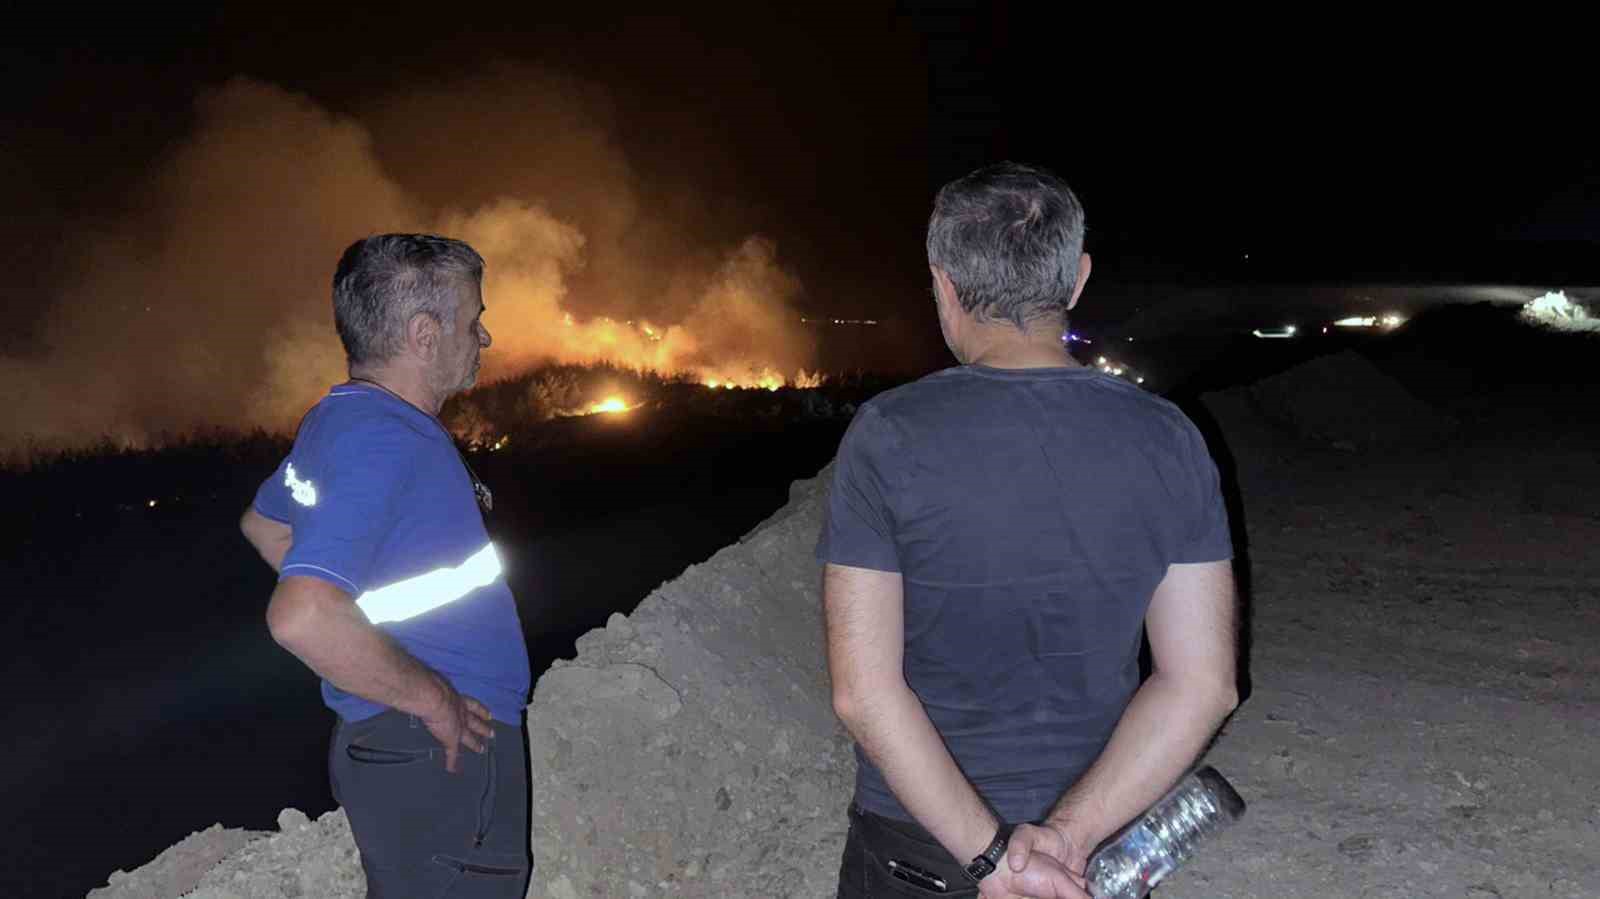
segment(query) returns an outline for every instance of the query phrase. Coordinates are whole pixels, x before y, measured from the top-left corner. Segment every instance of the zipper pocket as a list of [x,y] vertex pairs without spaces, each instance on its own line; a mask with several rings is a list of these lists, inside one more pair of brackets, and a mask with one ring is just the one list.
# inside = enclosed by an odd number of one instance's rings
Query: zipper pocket
[[469,873],[490,876],[513,876],[520,875],[524,870],[519,867],[510,867],[473,863],[443,855],[435,855],[432,860],[437,863],[455,870],[464,874]]
[[345,748],[346,755],[354,762],[375,765],[397,765],[408,764],[428,758],[432,755],[432,750],[395,750],[365,746],[352,742]]

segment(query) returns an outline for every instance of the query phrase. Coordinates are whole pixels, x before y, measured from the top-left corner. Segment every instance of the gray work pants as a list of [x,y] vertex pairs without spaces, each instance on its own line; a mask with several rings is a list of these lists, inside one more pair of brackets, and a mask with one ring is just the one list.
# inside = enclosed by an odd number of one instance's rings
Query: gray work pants
[[495,721],[496,735],[483,755],[462,749],[457,774],[446,773],[443,749],[416,717],[393,710],[354,723],[338,721],[330,750],[330,778],[335,799],[345,808],[367,877],[369,899],[416,897],[429,899],[523,899],[532,869],[529,851],[527,758],[521,728]]

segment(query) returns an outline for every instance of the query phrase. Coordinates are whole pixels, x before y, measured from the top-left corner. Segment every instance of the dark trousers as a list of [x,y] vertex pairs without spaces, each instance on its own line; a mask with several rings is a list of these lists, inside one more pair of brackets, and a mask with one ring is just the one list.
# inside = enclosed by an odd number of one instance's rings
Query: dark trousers
[[838,899],[879,899],[883,897],[926,897],[930,896],[977,897],[978,889],[963,873],[964,862],[958,862],[917,823],[900,821],[864,811],[852,804],[850,811],[850,825],[840,869]]
[[338,722],[330,751],[330,778],[335,799],[345,808],[365,871],[370,899],[421,897],[428,899],[523,899],[532,869],[529,843],[527,758],[521,728],[495,721],[496,735],[484,755],[462,749],[457,774],[445,772],[443,749],[417,718],[392,710],[354,723]]

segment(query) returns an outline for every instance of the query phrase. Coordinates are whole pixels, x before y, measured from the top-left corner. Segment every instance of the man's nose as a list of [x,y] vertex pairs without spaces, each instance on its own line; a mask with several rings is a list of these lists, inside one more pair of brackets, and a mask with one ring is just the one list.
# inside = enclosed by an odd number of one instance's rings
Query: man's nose
[[480,324],[479,327],[479,339],[480,347],[487,348],[492,344],[492,338],[487,328]]

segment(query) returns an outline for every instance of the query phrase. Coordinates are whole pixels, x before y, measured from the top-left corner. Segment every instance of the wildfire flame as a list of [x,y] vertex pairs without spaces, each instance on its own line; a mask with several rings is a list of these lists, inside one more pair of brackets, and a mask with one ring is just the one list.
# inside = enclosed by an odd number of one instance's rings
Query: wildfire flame
[[613,414],[625,412],[631,408],[623,397],[613,395],[591,405],[587,410],[588,414]]
[[814,388],[822,386],[826,376],[805,369],[785,370],[775,358],[786,354],[767,351],[727,358],[716,343],[703,337],[704,321],[663,326],[643,319],[616,319],[604,315],[585,319],[563,311],[554,345],[541,355],[522,353],[513,347],[507,351],[495,350],[497,373],[533,366],[549,358],[581,363],[606,363],[672,377],[685,375],[710,388],[779,390],[785,387]]
[[719,372],[703,379],[702,383],[707,387],[713,389],[762,389],[774,392],[786,386],[804,389],[821,387],[827,378],[822,372],[809,372],[801,368],[792,379],[786,378],[780,373],[770,368],[764,368],[759,371],[746,373],[742,375]]

